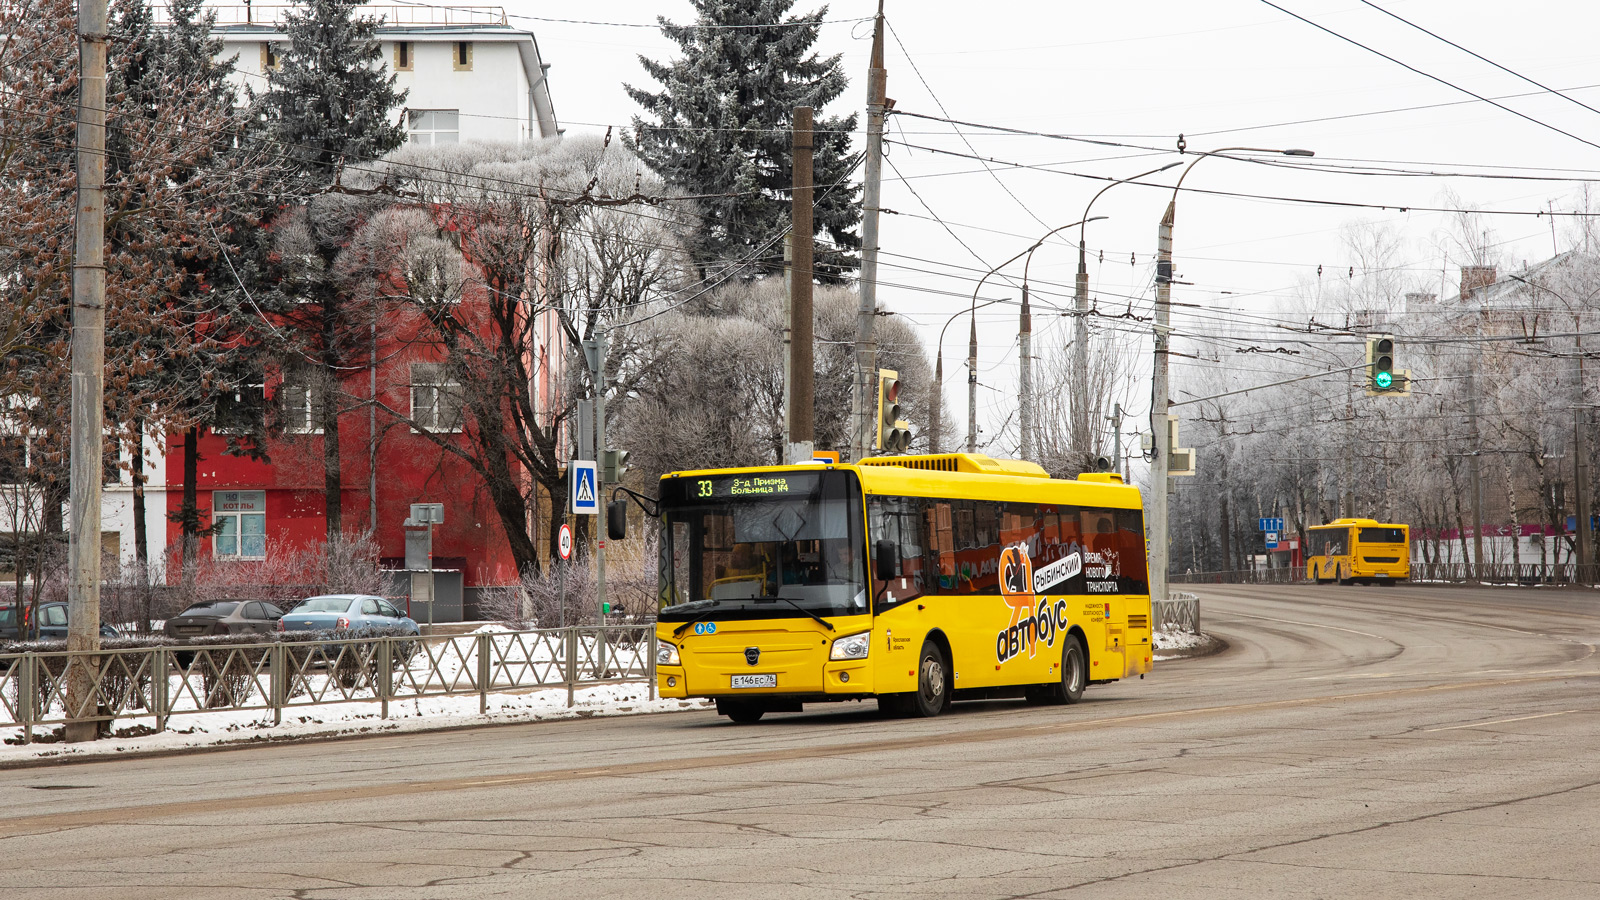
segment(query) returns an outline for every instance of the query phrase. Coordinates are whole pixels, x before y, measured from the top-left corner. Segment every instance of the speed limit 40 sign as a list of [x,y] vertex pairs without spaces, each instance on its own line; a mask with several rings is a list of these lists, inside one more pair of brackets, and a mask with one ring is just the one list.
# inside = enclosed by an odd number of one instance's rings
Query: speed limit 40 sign
[[560,527],[558,535],[558,551],[562,560],[569,560],[571,556],[573,545],[573,539],[571,530],[568,524],[563,523]]

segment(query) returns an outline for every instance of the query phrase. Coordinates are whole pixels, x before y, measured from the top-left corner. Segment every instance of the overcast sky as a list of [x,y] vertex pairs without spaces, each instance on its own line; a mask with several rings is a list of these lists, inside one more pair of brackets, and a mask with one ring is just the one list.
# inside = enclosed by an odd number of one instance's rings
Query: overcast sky
[[[899,110],[1111,142],[1127,147],[992,132],[899,116],[891,119],[883,205],[900,213],[883,218],[880,301],[923,327],[931,356],[941,326],[968,304],[978,276],[1054,228],[1077,220],[1104,178],[1123,178],[1175,160],[1180,132],[1192,151],[1240,145],[1315,150],[1314,168],[1287,169],[1212,158],[1194,169],[1179,200],[1174,241],[1178,303],[1196,304],[1183,322],[1232,385],[1251,376],[1236,354],[1202,339],[1238,315],[1286,315],[1297,297],[1326,290],[1358,263],[1341,240],[1351,223],[1374,222],[1399,230],[1408,240],[1403,269],[1411,288],[1452,294],[1461,257],[1448,214],[1426,210],[1459,202],[1488,211],[1574,210],[1582,182],[1347,173],[1351,168],[1583,179],[1599,173],[1600,114],[1549,93],[1499,101],[1545,126],[1506,112],[1318,29],[1258,0],[971,3],[888,0],[887,87]],[[1600,2],[1383,1],[1379,6],[1533,80],[1600,109],[1600,65],[1592,44],[1600,29]],[[636,56],[669,59],[677,49],[653,28],[517,20],[534,32],[548,63],[557,116],[571,135],[626,124],[637,111],[621,84],[651,86]],[[1093,212],[1110,218],[1088,225],[1091,285],[1099,310],[1149,314],[1157,223],[1172,191],[1126,184],[1107,192]],[[1539,89],[1356,0],[1274,0],[1279,6],[1447,82],[1492,99]],[[979,409],[985,440],[998,433],[1015,408],[1017,313],[999,304],[980,312]],[[639,24],[692,21],[690,3],[673,0],[588,0],[559,3],[512,0],[506,10],[521,15]],[[1071,325],[1047,304],[1069,303],[1076,251],[1064,242],[1039,250],[1033,265],[1036,352],[1049,352]],[[1569,221],[1525,216],[1495,215],[1485,218],[1504,263],[1537,262],[1568,243]],[[830,114],[864,109],[871,22],[843,21],[823,26],[820,51],[841,54],[852,85]],[[964,433],[966,325],[963,317],[945,337],[947,409]],[[830,4],[828,20],[866,20],[876,2],[847,0]],[[1148,416],[1148,381],[1127,390],[1129,410]],[[1015,282],[991,278],[981,297],[1017,297]],[[992,157],[990,165],[904,145]],[[1115,337],[1131,328],[1107,319],[1095,331]],[[1374,204],[1387,210],[1325,206],[1299,200]],[[988,448],[998,456],[1015,452],[1013,436]],[[1138,371],[1148,374],[1149,339],[1144,337]],[[1197,191],[1233,192],[1287,200],[1218,196]],[[1373,112],[1438,104],[1455,105],[1378,115]],[[1171,186],[1182,167],[1150,179]],[[1049,167],[1056,172],[1016,169],[1007,163]]]

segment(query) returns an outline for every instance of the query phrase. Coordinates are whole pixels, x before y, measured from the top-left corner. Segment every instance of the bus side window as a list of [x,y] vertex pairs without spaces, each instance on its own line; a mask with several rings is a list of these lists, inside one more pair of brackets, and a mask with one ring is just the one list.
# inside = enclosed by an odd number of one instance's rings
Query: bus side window
[[1142,511],[1134,509],[1116,511],[1119,562],[1120,566],[1120,589],[1123,593],[1143,594],[1148,592],[1148,576]]
[[889,540],[897,545],[901,562],[901,574],[887,583],[875,580],[872,584],[873,594],[882,596],[878,605],[883,608],[921,596],[925,591],[925,551],[922,540],[927,518],[920,507],[925,502],[914,498],[890,497],[873,497],[868,500],[869,546],[875,547],[879,540]]
[[956,565],[952,505],[947,501],[935,501],[925,507],[925,518],[928,529],[933,538],[929,543],[929,549],[937,555],[940,593],[952,593],[955,587]]

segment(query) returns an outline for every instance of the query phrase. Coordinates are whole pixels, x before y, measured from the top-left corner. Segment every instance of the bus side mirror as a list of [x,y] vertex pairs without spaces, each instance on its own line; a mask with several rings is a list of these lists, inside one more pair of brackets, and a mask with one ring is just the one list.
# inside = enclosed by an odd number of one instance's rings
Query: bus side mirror
[[624,498],[608,502],[606,514],[608,538],[612,540],[623,540],[626,536],[626,522],[627,502]]
[[880,539],[875,544],[873,561],[876,579],[880,581],[887,581],[901,577],[901,560],[898,543],[885,539]]

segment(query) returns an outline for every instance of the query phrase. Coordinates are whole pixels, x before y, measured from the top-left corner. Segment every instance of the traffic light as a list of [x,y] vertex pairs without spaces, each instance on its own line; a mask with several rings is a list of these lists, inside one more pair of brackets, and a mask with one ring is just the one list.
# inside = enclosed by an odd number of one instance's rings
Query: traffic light
[[603,451],[601,460],[602,474],[602,480],[607,483],[619,483],[627,470],[627,463],[630,455],[629,451],[608,449]]
[[888,452],[900,452],[909,448],[910,438],[909,424],[901,417],[903,410],[899,400],[901,386],[898,374],[895,370],[878,369],[878,427],[875,448]]
[[1395,366],[1395,341],[1392,335],[1374,335],[1366,340],[1367,355],[1366,359],[1367,371],[1366,394],[1370,396],[1389,395],[1409,395],[1408,373],[1397,370]]

